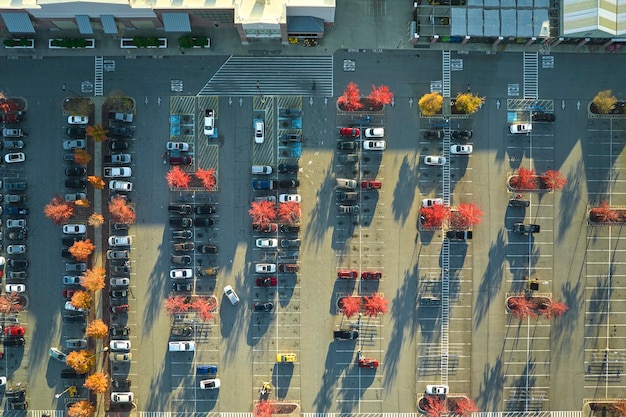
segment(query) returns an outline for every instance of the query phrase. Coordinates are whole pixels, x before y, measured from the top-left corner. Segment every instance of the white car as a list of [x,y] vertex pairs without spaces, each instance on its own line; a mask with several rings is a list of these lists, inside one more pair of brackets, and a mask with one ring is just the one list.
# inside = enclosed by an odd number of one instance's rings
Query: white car
[[83,224],[65,224],[62,229],[64,234],[82,234],[86,233],[86,226]]
[[532,131],[532,124],[513,124],[511,125],[510,126],[510,132],[513,134],[527,134]]
[[181,151],[189,151],[190,147],[189,143],[183,142],[167,142],[167,143],[166,147],[168,151],[176,150]]
[[111,399],[111,403],[132,403],[134,400],[134,396],[133,392],[113,392],[110,397]]
[[130,282],[129,278],[111,278],[110,281],[110,285],[113,287],[128,287],[130,283]]
[[111,340],[110,343],[109,348],[113,351],[130,351],[131,347],[131,342],[128,340]]
[[205,109],[204,124],[204,133],[205,135],[210,136],[214,135],[215,130],[214,127],[214,111],[211,109]]
[[231,285],[228,285],[224,287],[224,293],[229,300],[232,305],[235,305],[239,303],[239,298],[238,296]]
[[26,246],[22,244],[18,244],[20,245],[8,245],[7,248],[7,254],[11,255],[18,254],[22,254],[26,253]]
[[265,132],[264,123],[263,121],[256,121],[254,124],[254,137],[255,143],[260,144],[264,143],[264,136]]
[[427,385],[426,388],[426,392],[427,394],[436,395],[444,395],[449,393],[449,386],[447,385]]
[[468,155],[472,153],[473,151],[473,146],[471,145],[452,145],[450,148],[450,152],[451,154],[460,155]]
[[435,205],[443,205],[444,203],[443,198],[429,198],[427,199],[423,199],[422,202],[422,207],[431,207]]
[[108,240],[108,242],[109,246],[113,247],[126,246],[131,246],[132,242],[132,237],[128,236],[110,236]]
[[26,223],[27,224],[25,219],[7,219],[6,223],[6,227],[9,228],[22,228],[26,227]]
[[76,139],[74,140],[67,140],[63,142],[63,149],[66,150],[85,149],[86,147],[86,141],[82,139]]
[[49,347],[49,356],[60,361],[64,363],[66,362],[66,356],[68,356],[59,349],[55,347],[51,347],[50,349]]
[[24,284],[6,284],[5,289],[6,293],[24,293],[26,288]]
[[291,202],[300,203],[301,201],[301,196],[298,194],[280,194],[279,197],[279,202],[284,203]]
[[68,349],[83,349],[87,347],[87,340],[85,339],[69,339],[65,340],[65,347]]
[[199,384],[200,385],[200,389],[208,389],[210,390],[217,389],[221,386],[221,382],[220,379],[208,379],[206,380],[201,380]]
[[276,264],[266,263],[260,263],[255,265],[255,272],[258,273],[275,273],[276,271]]
[[131,192],[133,189],[133,184],[132,182],[116,180],[111,180],[109,183],[109,189],[115,191],[127,192]]
[[372,137],[376,138],[380,138],[384,137],[384,129],[383,127],[379,127],[377,128],[368,128],[364,130],[365,137],[372,138]]
[[366,150],[384,150],[386,147],[386,143],[384,140],[370,141],[367,140],[363,142],[363,149]]
[[174,269],[170,271],[170,278],[175,279],[189,279],[193,278],[193,273],[192,269]]
[[64,306],[65,310],[72,311],[84,312],[85,310],[81,308],[74,307],[71,303],[71,301],[67,301]]
[[7,153],[4,158],[5,162],[8,163],[15,163],[24,162],[25,160],[25,154],[21,152],[17,152],[19,153]]
[[278,239],[270,238],[260,238],[256,240],[256,246],[259,248],[276,248],[278,245]]
[[73,116],[68,116],[68,124],[75,125],[84,125],[88,124],[89,120],[90,119],[86,116],[77,116],[71,115]]
[[83,200],[87,199],[87,197],[86,193],[80,192],[76,193],[71,193],[65,194],[65,201],[68,202],[73,202],[79,200]]
[[251,173],[254,175],[267,175],[272,174],[273,170],[271,166],[261,165],[253,165],[251,169]]
[[66,285],[80,285],[81,279],[81,277],[79,276],[69,276],[65,275],[67,276],[63,276],[63,284]]
[[434,156],[430,155],[424,157],[424,163],[428,165],[444,165],[446,162],[446,158],[441,156]]

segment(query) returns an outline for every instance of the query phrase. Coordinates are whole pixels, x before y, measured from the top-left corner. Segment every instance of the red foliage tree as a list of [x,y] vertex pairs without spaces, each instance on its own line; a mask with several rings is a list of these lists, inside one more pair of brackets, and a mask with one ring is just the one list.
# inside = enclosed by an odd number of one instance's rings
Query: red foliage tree
[[249,211],[250,216],[251,216],[254,223],[261,223],[262,225],[266,225],[276,218],[277,214],[276,211],[275,204],[269,201],[253,201],[251,204],[251,208]]
[[534,169],[528,169],[524,167],[520,167],[518,174],[511,179],[511,185],[514,189],[519,190],[532,190],[538,188],[537,179]]
[[116,222],[131,224],[136,222],[136,215],[134,211],[127,203],[125,199],[121,196],[116,196],[110,200],[108,208],[110,213]]
[[164,307],[167,313],[170,315],[187,312],[191,306],[188,301],[187,297],[181,296],[170,296],[164,300]]
[[389,92],[389,87],[385,85],[381,85],[378,87],[372,84],[372,91],[368,97],[371,101],[378,105],[386,105],[391,103],[393,99],[393,93]]
[[611,405],[611,409],[616,412],[622,415],[622,416],[626,416],[626,400],[622,399],[620,400],[619,400],[615,403]]
[[64,224],[72,217],[74,213],[74,209],[73,205],[65,201],[62,197],[57,195],[51,201],[51,202],[44,207],[44,213],[46,217],[50,219],[56,224]]
[[559,171],[551,170],[547,170],[541,177],[545,184],[548,189],[555,190],[555,189],[560,190],[564,188],[567,183],[567,179],[563,177]]
[[550,299],[550,302],[543,305],[544,309],[542,310],[542,314],[546,319],[550,319],[554,317],[559,317],[563,315],[570,308],[563,303],[557,301],[553,299]]
[[277,411],[277,409],[272,402],[265,400],[267,399],[263,399],[255,405],[254,410],[254,417],[271,417],[271,415]]
[[183,171],[180,167],[176,166],[170,170],[166,175],[166,179],[169,186],[170,187],[183,188],[187,189],[191,180],[191,176]]
[[617,211],[611,209],[609,205],[606,201],[602,201],[600,206],[592,208],[590,214],[590,220],[598,222],[613,222],[619,219],[619,215]]
[[278,210],[278,215],[280,219],[283,223],[287,223],[292,224],[301,218],[301,207],[299,203],[293,202],[289,202],[285,203],[280,203]]
[[426,228],[440,228],[445,220],[449,218],[450,210],[447,206],[438,204],[430,207],[425,207],[421,208],[420,214],[426,219],[422,222],[422,226]]
[[207,170],[200,168],[196,171],[195,176],[202,181],[204,188],[208,190],[213,190],[216,184],[215,169],[211,168]]
[[21,297],[16,293],[8,293],[0,297],[0,313],[5,314],[16,313],[20,311],[24,308],[24,304],[20,302]]
[[350,82],[346,88],[342,96],[338,97],[338,103],[341,108],[347,111],[355,111],[363,107],[363,105],[360,101],[360,92],[358,87],[356,83]]
[[460,398],[456,400],[454,411],[454,414],[460,415],[463,417],[468,417],[474,412],[478,412],[479,410],[475,403],[472,399],[466,398]]
[[212,297],[195,297],[191,304],[191,308],[196,311],[199,317],[204,321],[208,321],[212,320],[215,316],[211,313],[216,309],[216,300]]
[[464,229],[472,227],[480,223],[484,214],[477,206],[472,203],[463,203],[458,206],[458,211],[452,213],[451,227],[457,229]]
[[538,315],[535,309],[536,306],[532,299],[522,296],[512,297],[508,300],[508,305],[511,310],[512,315],[517,318],[521,320],[525,319],[529,317],[537,317]]
[[443,414],[448,412],[445,398],[442,398],[438,396],[428,396],[424,398],[424,402],[423,409],[428,417],[439,417]]
[[349,296],[341,299],[341,311],[344,316],[349,319],[353,316],[358,313],[361,307],[362,301],[361,297],[357,296]]
[[364,310],[365,308],[365,315],[372,317],[382,314],[386,313],[388,310],[388,301],[380,294],[375,294],[368,297],[364,297],[365,299]]

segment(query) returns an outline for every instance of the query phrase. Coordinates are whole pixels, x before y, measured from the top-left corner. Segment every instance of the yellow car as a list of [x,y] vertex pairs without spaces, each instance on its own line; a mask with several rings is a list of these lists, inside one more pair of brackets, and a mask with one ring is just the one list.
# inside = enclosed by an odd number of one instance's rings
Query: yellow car
[[277,354],[276,362],[280,363],[291,363],[296,362],[296,354],[290,353],[286,354]]

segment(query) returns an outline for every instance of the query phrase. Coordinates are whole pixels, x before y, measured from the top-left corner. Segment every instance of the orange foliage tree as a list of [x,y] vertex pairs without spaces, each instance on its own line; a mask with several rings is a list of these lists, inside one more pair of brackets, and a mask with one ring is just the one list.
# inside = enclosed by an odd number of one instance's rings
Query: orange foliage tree
[[564,188],[567,183],[567,179],[563,177],[559,171],[552,170],[548,170],[541,176],[547,188],[553,190],[560,190]]
[[66,361],[66,365],[74,369],[77,373],[82,374],[87,373],[95,364],[95,355],[93,355],[88,351],[82,350],[80,351],[73,351],[67,354]]
[[191,308],[196,311],[201,320],[206,321],[211,321],[215,316],[211,313],[216,309],[216,303],[214,298],[210,297],[195,297],[191,303]]
[[249,211],[250,217],[251,215],[253,223],[261,223],[262,225],[266,225],[276,218],[277,213],[276,212],[275,204],[269,201],[253,201],[251,204],[251,208]]
[[92,138],[95,142],[99,142],[108,139],[107,135],[108,131],[104,129],[101,125],[96,124],[96,125],[91,126],[87,126],[86,131],[86,135]]
[[74,202],[74,204],[77,206],[84,208],[88,208],[90,205],[89,201],[86,199],[79,199]]
[[590,216],[591,220],[598,222],[614,222],[619,219],[619,215],[617,211],[611,209],[609,205],[606,201],[602,201],[600,205],[597,207],[592,208],[590,212]]
[[68,417],[92,417],[95,412],[95,406],[88,401],[82,400],[83,401],[74,402],[68,409],[67,413]]
[[195,172],[195,176],[200,179],[205,189],[210,190],[210,191],[214,189],[216,185],[215,169],[211,168],[207,170],[201,168],[197,168],[199,169]]
[[90,162],[92,158],[91,157],[87,151],[83,149],[76,149],[74,152],[74,162],[81,165],[86,165]]
[[123,197],[118,195],[110,200],[108,207],[109,211],[112,216],[114,221],[122,223],[133,224],[136,220],[136,215],[133,209],[128,204]]
[[510,185],[517,190],[533,190],[538,188],[537,179],[536,174],[534,169],[528,169],[524,167],[520,167],[517,175],[512,177]]
[[280,219],[283,223],[287,223],[292,224],[301,218],[301,207],[299,203],[293,202],[289,202],[285,203],[280,203],[278,210],[278,215]]
[[104,218],[102,214],[97,213],[93,213],[89,218],[87,223],[91,226],[96,227],[100,227],[104,222]]
[[187,189],[191,180],[191,176],[185,172],[179,167],[175,165],[166,175],[166,179],[169,187],[183,188]]
[[544,309],[542,309],[542,314],[546,319],[550,319],[554,317],[559,317],[563,315],[569,308],[568,306],[561,302],[559,302],[553,299],[550,299],[549,303],[543,305]]
[[267,399],[263,399],[255,405],[254,410],[254,417],[271,417],[271,415],[277,411],[276,407],[272,402],[265,400]]
[[91,305],[92,299],[91,295],[85,291],[76,291],[72,296],[71,301],[71,305],[77,308],[85,309],[89,309]]
[[73,216],[74,212],[74,207],[70,203],[66,202],[61,196],[57,195],[51,201],[51,202],[44,207],[44,213],[46,217],[50,219],[56,224],[64,224]]
[[511,297],[508,301],[508,305],[511,311],[511,314],[518,319],[522,320],[531,317],[537,317],[538,315],[535,309],[536,306],[533,300],[530,299],[523,296],[517,297]]
[[7,314],[16,313],[22,310],[24,306],[23,304],[19,302],[20,298],[19,294],[15,293],[7,293],[7,294],[0,296],[0,313]]
[[81,278],[81,286],[87,290],[95,292],[104,288],[105,286],[105,280],[106,272],[103,267],[94,267],[84,272]]
[[391,103],[393,99],[393,93],[390,92],[389,87],[385,85],[381,85],[378,87],[372,84],[372,90],[368,97],[372,102],[378,105],[386,105]]
[[458,206],[458,211],[452,213],[451,223],[451,227],[457,229],[463,229],[467,228],[472,227],[480,223],[484,214],[475,204],[471,203],[463,203]]
[[183,313],[189,311],[191,307],[188,297],[180,296],[170,296],[164,300],[164,307],[167,313],[171,315],[179,313]]
[[98,394],[102,394],[106,392],[109,386],[109,380],[106,374],[98,372],[90,375],[86,380],[83,386]]
[[423,409],[428,417],[439,417],[443,414],[448,412],[446,403],[445,399],[438,396],[428,396],[424,398],[424,402]]
[[626,416],[626,400],[622,399],[621,399],[616,402],[617,403],[612,404],[610,408],[614,411],[617,412],[623,416]]
[[99,319],[94,320],[90,321],[86,329],[86,336],[93,337],[97,339],[102,339],[108,335],[108,327],[103,321]]
[[426,228],[440,228],[445,220],[449,218],[450,212],[450,208],[444,205],[437,204],[430,207],[425,207],[421,208],[420,214],[424,219],[422,222],[422,226]]
[[349,319],[353,316],[358,313],[361,307],[362,301],[361,297],[357,296],[349,296],[341,299],[341,311],[344,316]]
[[96,189],[102,190],[105,186],[105,182],[104,181],[101,177],[97,176],[87,176],[87,181]]
[[337,101],[341,109],[348,111],[355,111],[363,107],[363,105],[360,101],[360,92],[358,87],[356,83],[350,82],[347,86],[342,96],[339,97]]
[[91,244],[90,238],[82,241],[77,241],[68,249],[73,258],[78,261],[86,261],[91,254],[95,249],[95,245]]
[[386,313],[388,310],[388,300],[384,298],[381,294],[373,294],[373,295],[365,298],[364,308],[365,312],[364,314],[371,317]]
[[454,414],[460,415],[463,417],[470,417],[473,412],[478,412],[480,408],[478,408],[473,400],[468,398],[463,397],[456,399],[454,410]]

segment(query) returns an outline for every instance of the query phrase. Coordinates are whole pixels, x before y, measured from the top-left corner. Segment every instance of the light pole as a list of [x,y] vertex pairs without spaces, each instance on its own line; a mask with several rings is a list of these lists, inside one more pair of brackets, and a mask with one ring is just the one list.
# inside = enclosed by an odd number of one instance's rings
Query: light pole
[[54,395],[55,398],[58,399],[64,394],[69,391],[70,397],[74,397],[75,393],[76,395],[77,387],[75,386],[70,386],[60,393]]

